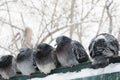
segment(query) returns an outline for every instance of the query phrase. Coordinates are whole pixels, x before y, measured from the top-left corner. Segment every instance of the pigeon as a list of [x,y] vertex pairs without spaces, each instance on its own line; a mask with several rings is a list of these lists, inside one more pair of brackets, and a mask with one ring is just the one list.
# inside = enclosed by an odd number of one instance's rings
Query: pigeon
[[34,58],[37,66],[40,71],[41,72],[45,74],[47,74],[51,72],[51,70],[54,70],[57,66],[58,63],[57,62],[56,56],[55,56],[53,47],[51,45],[44,43],[42,43],[38,45],[37,48],[35,55],[34,53]]
[[92,65],[93,64],[92,68],[102,68],[106,66],[107,66],[110,62],[111,64],[110,59],[112,59],[112,57],[117,57],[118,55],[119,48],[119,44],[117,40],[113,35],[107,33],[103,33],[98,35],[94,38],[93,38],[89,46],[90,57],[93,59]]
[[11,55],[3,55],[5,56],[1,56],[0,61],[0,72],[1,76],[5,79],[10,79],[8,78],[12,77],[16,75],[16,64],[14,60],[14,57]]
[[56,46],[57,44],[56,48],[55,53],[59,62],[60,63],[62,67],[71,67],[75,65],[79,65],[77,64],[89,61],[89,58],[84,48],[81,43],[75,40],[70,39],[69,37],[64,36],[60,36],[56,38]]
[[34,65],[33,53],[34,53],[32,49],[28,48],[21,48],[20,51],[21,52],[17,55],[16,62],[18,70],[24,75],[30,75],[30,74],[35,72],[36,71]]

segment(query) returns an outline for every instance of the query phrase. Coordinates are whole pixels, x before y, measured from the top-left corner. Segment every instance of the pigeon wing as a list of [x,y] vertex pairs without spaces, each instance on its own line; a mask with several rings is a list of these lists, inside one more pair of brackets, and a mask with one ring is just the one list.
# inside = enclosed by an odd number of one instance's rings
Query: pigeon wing
[[72,51],[75,55],[75,56],[79,63],[85,62],[88,61],[88,56],[83,46],[82,47],[82,43],[81,45],[78,41],[72,41],[71,45],[72,43]]

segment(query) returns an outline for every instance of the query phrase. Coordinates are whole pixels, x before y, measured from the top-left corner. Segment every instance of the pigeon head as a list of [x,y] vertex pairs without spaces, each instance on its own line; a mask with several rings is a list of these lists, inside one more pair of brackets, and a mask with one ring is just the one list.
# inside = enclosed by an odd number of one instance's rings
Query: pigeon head
[[17,56],[17,60],[18,62],[23,60],[31,56],[33,52],[32,49],[28,48],[22,48],[19,50],[19,54]]
[[37,57],[45,57],[46,55],[50,55],[49,54],[53,49],[53,47],[45,43],[42,43],[38,45],[37,48],[37,53],[36,51]]
[[94,48],[96,48],[94,50],[98,52],[101,52],[107,47],[105,39],[100,39],[96,41],[95,44]]
[[29,53],[32,53],[32,49],[28,48],[22,48],[18,51],[22,54],[27,53],[25,54]]
[[56,38],[56,43],[57,47],[60,47],[58,48],[62,47],[71,42],[71,39],[65,36],[61,36]]
[[6,56],[2,56],[0,60],[0,68],[4,68],[10,66],[12,63],[13,56],[11,55],[4,55]]

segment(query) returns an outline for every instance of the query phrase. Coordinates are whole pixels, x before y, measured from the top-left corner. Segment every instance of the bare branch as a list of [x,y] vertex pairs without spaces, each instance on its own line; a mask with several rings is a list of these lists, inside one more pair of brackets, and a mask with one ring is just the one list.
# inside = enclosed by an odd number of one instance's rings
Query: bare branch
[[105,7],[104,5],[102,12],[102,14],[100,20],[98,27],[98,29],[96,35],[98,35],[101,29],[103,21],[105,11]]
[[[105,7],[106,8],[108,17],[109,17],[109,33],[111,34],[112,33],[112,29],[113,25],[112,15],[110,11],[110,8],[113,2],[114,1],[109,2],[108,0]],[[108,4],[107,5],[107,3],[108,3]]]
[[23,31],[25,30],[14,25],[9,23],[2,20],[0,20],[0,22],[1,22],[10,26],[13,28]]
[[40,43],[44,42],[45,40],[53,34],[57,32],[66,28],[66,26],[56,29],[49,34],[48,34],[42,39]]
[[[6,5],[9,18],[10,25],[11,23],[12,25],[11,17],[9,9],[7,0],[4,1],[6,1]],[[13,37],[14,39],[15,35],[13,28],[11,27]],[[17,43],[15,42],[16,49],[19,50]]]
[[57,0],[55,2],[55,4],[53,12],[51,19],[51,28],[55,28],[53,26],[54,17],[55,15],[58,2]]
[[57,32],[58,32],[64,29],[73,25],[82,24],[80,23],[76,23],[74,24],[66,25],[62,27],[56,29],[51,32],[49,33],[51,34],[48,34],[45,36],[44,37],[41,41],[40,43],[44,42],[46,39]]
[[22,12],[21,14],[20,12],[22,22],[24,27],[26,26],[23,16]]
[[0,48],[5,50],[6,51],[10,52],[12,55],[15,55],[15,53],[8,49],[0,45]]

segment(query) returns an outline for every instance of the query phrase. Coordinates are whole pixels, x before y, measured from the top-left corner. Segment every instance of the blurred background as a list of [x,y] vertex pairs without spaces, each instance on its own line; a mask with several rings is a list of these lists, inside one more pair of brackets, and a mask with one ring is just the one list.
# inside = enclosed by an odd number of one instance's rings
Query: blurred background
[[44,42],[49,44],[53,46],[54,48],[56,36],[65,35],[73,39],[81,42],[87,51],[88,51],[88,47],[90,42],[92,38],[98,34],[103,33],[109,33],[113,35],[120,41],[120,0],[0,0],[0,55],[7,54],[13,54],[15,57],[21,47],[28,47],[35,48],[39,43],[43,43]]

